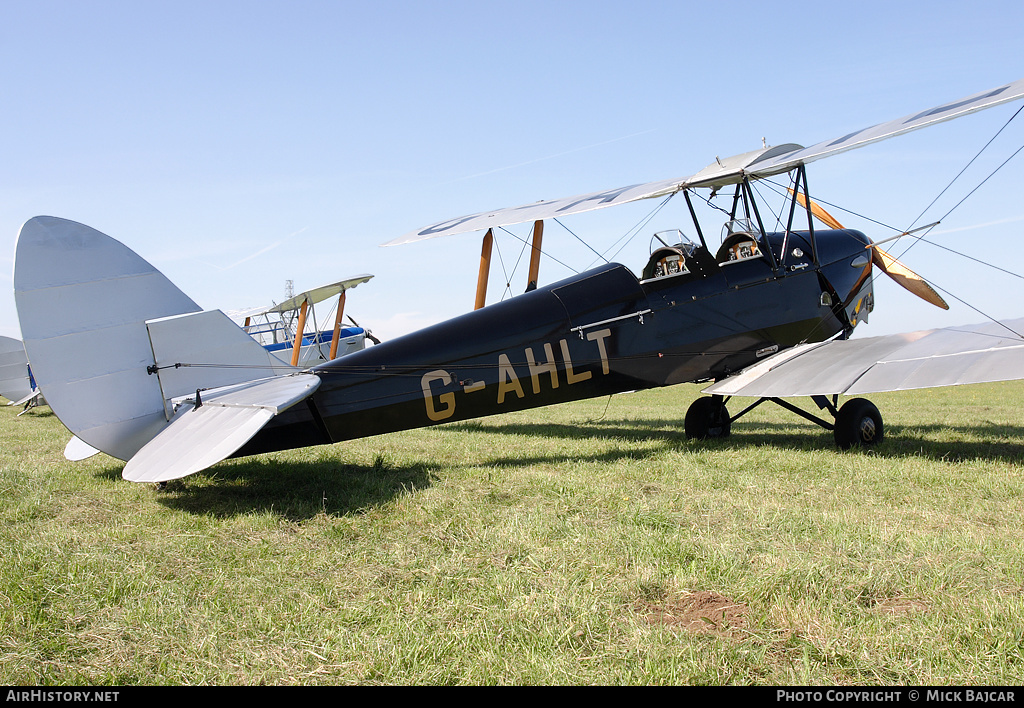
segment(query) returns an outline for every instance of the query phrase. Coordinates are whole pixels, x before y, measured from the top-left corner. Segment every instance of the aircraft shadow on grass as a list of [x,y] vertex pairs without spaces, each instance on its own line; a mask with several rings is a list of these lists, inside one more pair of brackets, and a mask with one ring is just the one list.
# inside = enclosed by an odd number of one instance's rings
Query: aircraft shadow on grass
[[[172,481],[158,500],[169,509],[226,518],[254,512],[271,511],[295,523],[323,514],[340,517],[378,507],[408,492],[430,488],[437,476],[437,466],[425,461],[400,466],[380,458],[370,465],[348,464],[340,458],[305,462],[242,458],[211,471],[209,483],[193,485]],[[466,469],[486,467],[520,468],[555,463],[569,459],[610,464],[627,458],[639,462],[668,450],[750,450],[752,446],[797,450],[832,449],[824,432],[820,447],[799,428],[810,423],[751,422],[740,425],[730,437],[704,441],[686,440],[681,421],[672,419],[646,419],[641,426],[636,420],[591,421],[581,424],[564,423],[483,425],[477,422],[454,424],[447,429],[511,436],[571,439],[603,438],[622,442],[594,454],[563,454],[492,457],[460,465]],[[852,451],[844,454],[897,458],[913,455],[948,464],[973,460],[1001,461],[1013,464],[1024,464],[1024,427],[981,421],[974,425],[935,425],[889,426],[887,441],[866,451]],[[120,479],[122,465],[111,460],[96,476],[113,480]],[[977,440],[949,442],[933,439],[942,430]],[[656,441],[656,445],[642,450],[628,444]]]
[[[457,424],[451,428],[507,435],[518,435],[565,439],[612,438],[626,442],[660,441],[666,447],[682,449],[747,449],[764,446],[796,450],[830,449],[828,433],[821,431],[820,440],[806,431],[814,425],[800,421],[786,422],[750,422],[737,425],[729,437],[706,440],[688,440],[683,431],[683,421],[672,419],[593,421],[580,424],[556,424],[505,423],[500,426],[485,426],[474,424]],[[915,424],[911,426],[889,425],[886,430],[886,441],[867,450],[855,450],[848,453],[897,458],[912,454],[943,462],[956,462],[975,459],[996,460],[1019,464],[1024,463],[1024,426],[979,421],[972,425]],[[592,461],[613,461],[625,458],[641,459],[661,452],[664,448],[645,450],[616,448],[591,456]],[[502,457],[489,461],[494,465],[526,466],[565,459],[565,454],[541,457],[525,458]],[[951,432],[960,438],[954,442],[934,439],[942,431]]]
[[[171,482],[157,498],[158,502],[171,509],[188,513],[226,518],[257,512],[271,511],[293,522],[301,522],[322,514],[333,517],[355,514],[384,504],[404,494],[429,488],[436,477],[433,466],[423,461],[401,466],[386,462],[369,465],[350,464],[338,459],[298,462],[267,459],[246,458],[220,467],[209,473],[210,479],[206,484],[194,485]],[[121,478],[122,464],[112,460],[96,476],[116,481]]]

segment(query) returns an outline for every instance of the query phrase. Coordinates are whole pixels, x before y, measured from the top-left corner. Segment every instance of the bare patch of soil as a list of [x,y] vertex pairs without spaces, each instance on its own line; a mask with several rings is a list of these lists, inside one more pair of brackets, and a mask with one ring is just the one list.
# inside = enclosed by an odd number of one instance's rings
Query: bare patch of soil
[[650,624],[660,624],[694,633],[714,635],[722,637],[734,637],[745,627],[749,608],[745,605],[713,591],[701,591],[689,594],[681,598],[663,603],[643,602],[639,607]]

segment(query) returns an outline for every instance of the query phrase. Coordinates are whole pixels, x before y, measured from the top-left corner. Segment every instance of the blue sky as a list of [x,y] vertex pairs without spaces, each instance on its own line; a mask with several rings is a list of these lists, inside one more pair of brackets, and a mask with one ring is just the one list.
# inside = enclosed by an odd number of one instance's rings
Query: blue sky
[[[460,314],[472,306],[481,234],[467,234],[386,249],[379,245],[426,224],[470,213],[695,173],[713,160],[773,143],[813,144],[1024,77],[1024,5],[1018,2],[705,3],[665,2],[271,2],[17,2],[1,0],[0,335],[20,337],[12,290],[13,250],[18,229],[29,218],[43,213],[84,222],[131,246],[206,308],[235,309],[283,300],[286,279],[299,291],[365,272],[377,276],[351,294],[347,311],[384,339]],[[813,195],[898,229],[908,227],[1021,105],[1011,104],[815,163],[808,170]],[[621,236],[658,206],[652,201],[581,215],[546,228],[542,282],[563,278],[594,264],[592,248],[640,270],[654,230],[679,227],[692,232],[683,202],[675,199],[619,251]],[[1022,274],[1024,155],[1019,155],[956,210],[928,238]],[[989,316],[1021,316],[1024,282],[921,243],[903,257],[908,265]],[[860,336],[981,321],[983,316],[951,297],[952,311],[940,312],[880,280],[876,311]],[[1007,130],[920,224],[940,217],[1024,142],[1024,116]],[[501,235],[489,302],[497,300],[522,244]],[[839,219],[879,240],[893,232],[834,208]],[[525,259],[511,280],[513,293],[525,288]]]

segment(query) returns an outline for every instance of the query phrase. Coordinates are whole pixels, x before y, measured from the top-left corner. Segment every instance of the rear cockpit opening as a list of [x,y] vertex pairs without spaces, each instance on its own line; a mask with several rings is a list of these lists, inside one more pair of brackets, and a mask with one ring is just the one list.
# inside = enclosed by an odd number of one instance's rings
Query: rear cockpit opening
[[680,229],[672,229],[655,233],[651,239],[649,260],[642,273],[641,282],[668,277],[691,274],[690,266],[699,246],[692,241]]

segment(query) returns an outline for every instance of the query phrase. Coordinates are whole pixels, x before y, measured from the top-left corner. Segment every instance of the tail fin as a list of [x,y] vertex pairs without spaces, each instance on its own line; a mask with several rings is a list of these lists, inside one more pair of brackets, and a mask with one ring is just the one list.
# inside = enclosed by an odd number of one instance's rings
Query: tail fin
[[154,267],[123,244],[88,226],[64,219],[42,216],[29,220],[19,232],[15,260],[15,297],[25,348],[37,384],[60,421],[83,442],[114,457],[127,461],[166,426],[173,414],[169,401],[200,388],[224,386],[266,377],[285,367],[219,311],[205,312]]

